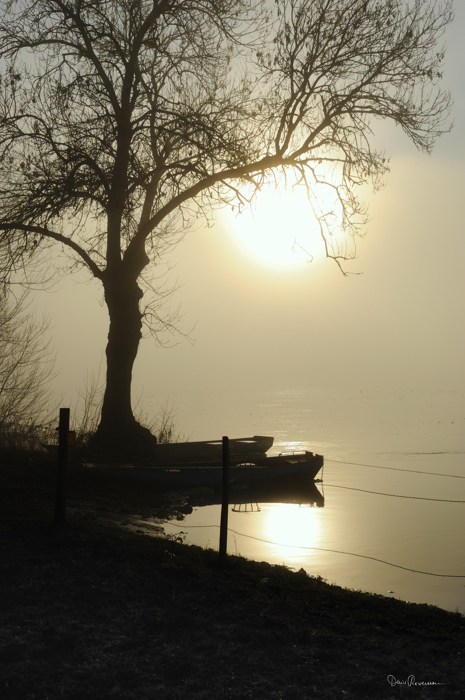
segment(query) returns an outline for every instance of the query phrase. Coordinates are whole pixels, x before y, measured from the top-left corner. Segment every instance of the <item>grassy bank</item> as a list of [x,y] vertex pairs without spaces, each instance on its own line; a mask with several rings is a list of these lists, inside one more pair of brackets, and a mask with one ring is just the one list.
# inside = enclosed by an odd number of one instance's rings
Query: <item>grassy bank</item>
[[[7,700],[107,698],[145,700],[280,698],[284,700],[404,698],[462,698],[465,686],[464,658],[465,618],[431,606],[409,604],[387,598],[345,590],[301,573],[293,574],[286,569],[231,556],[221,571],[216,553],[147,534],[139,524],[158,515],[180,517],[187,504],[185,496],[151,493],[144,488],[71,469],[68,482],[69,506],[66,528],[53,528],[54,466],[31,464],[3,467],[0,472],[2,514],[0,518],[1,556],[0,698]],[[406,685],[410,676],[417,682],[437,685]],[[121,529],[120,524],[133,525],[133,531]],[[400,683],[391,687],[388,675]]]

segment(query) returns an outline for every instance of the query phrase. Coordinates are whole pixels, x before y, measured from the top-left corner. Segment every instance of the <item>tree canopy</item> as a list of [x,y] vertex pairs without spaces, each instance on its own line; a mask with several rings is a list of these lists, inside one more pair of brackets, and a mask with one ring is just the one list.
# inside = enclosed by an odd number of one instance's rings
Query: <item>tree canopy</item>
[[[379,187],[389,163],[373,146],[373,120],[386,119],[398,125],[418,148],[429,153],[436,138],[448,128],[450,96],[439,88],[444,49],[437,44],[452,16],[451,0],[275,0],[274,4],[250,0],[2,0],[0,24],[0,271],[6,282],[21,271],[40,270],[53,248],[61,250],[72,265],[83,266],[102,283],[111,321],[107,350],[107,384],[100,432],[135,428],[129,400],[132,368],[141,335],[141,280],[147,267],[152,269],[172,236],[199,216],[208,217],[216,205],[244,206],[264,184],[289,173],[308,193],[309,211],[317,218],[328,255],[341,265],[347,254],[332,243],[335,225],[355,236],[365,222],[366,210],[357,197],[358,186],[369,181]],[[331,191],[339,214],[322,208],[319,193],[323,187]]]

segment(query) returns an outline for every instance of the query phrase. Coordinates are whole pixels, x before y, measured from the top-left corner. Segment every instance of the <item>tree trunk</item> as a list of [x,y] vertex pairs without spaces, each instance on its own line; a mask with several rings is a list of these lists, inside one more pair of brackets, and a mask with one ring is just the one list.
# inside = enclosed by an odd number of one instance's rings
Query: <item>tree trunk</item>
[[138,306],[143,293],[133,276],[120,267],[116,274],[108,275],[104,281],[105,300],[108,307],[110,322],[106,351],[107,365],[106,385],[99,428],[93,440],[93,444],[104,447],[108,454],[119,455],[124,458],[132,457],[149,456],[150,451],[154,451],[156,439],[148,429],[142,427],[134,418],[131,401],[132,372],[142,334],[142,315]]

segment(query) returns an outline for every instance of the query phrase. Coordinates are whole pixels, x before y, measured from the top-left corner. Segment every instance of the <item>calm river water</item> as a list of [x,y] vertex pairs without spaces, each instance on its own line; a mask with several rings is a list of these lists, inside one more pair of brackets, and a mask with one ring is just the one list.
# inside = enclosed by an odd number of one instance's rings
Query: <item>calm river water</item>
[[[264,502],[230,503],[228,551],[306,571],[341,586],[373,592],[419,603],[428,603],[465,614],[465,394],[461,392],[420,392],[416,391],[339,393],[306,391],[287,391],[223,397],[210,394],[197,397],[180,408],[189,416],[195,415],[198,423],[193,425],[191,439],[238,437],[254,434],[274,435],[276,441],[270,455],[291,449],[310,449],[325,456],[323,483],[316,486],[324,499],[324,505],[313,505],[300,496],[295,503]],[[167,534],[185,532],[185,542],[218,549],[220,505],[196,508],[179,526],[165,525]],[[202,433],[206,424],[210,434]]]

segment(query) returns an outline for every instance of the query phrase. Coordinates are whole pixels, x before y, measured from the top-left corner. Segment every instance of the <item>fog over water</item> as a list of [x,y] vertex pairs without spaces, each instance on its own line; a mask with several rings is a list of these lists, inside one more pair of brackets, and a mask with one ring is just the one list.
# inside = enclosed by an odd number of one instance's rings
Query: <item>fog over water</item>
[[[134,397],[142,395],[145,406],[155,409],[167,400],[173,400],[182,412],[185,396],[199,391],[259,388],[288,389],[310,384],[316,388],[353,389],[380,387],[453,389],[464,386],[463,362],[465,346],[464,317],[465,291],[463,223],[459,211],[465,173],[463,163],[451,179],[451,165],[436,157],[414,156],[403,161],[394,159],[389,185],[372,200],[372,220],[366,238],[358,242],[359,257],[346,267],[364,274],[344,277],[330,260],[313,267],[311,262],[292,269],[272,269],[249,257],[234,241],[232,232],[220,226],[189,232],[171,256],[170,279],[182,285],[171,301],[182,306],[181,331],[190,333],[191,343],[181,335],[164,338],[171,347],[157,347],[151,337],[143,341],[134,374]],[[76,284],[71,278],[61,281],[59,294],[36,293],[39,306],[51,315],[60,373],[55,385],[66,401],[71,401],[89,370],[104,372],[104,349],[107,330],[107,312],[99,303],[102,294],[96,283]],[[431,166],[439,184],[435,186],[425,165]],[[193,429],[189,419],[181,427],[189,435]],[[205,422],[203,437],[209,438],[209,422]],[[411,192],[411,182],[418,184],[418,189]]]

